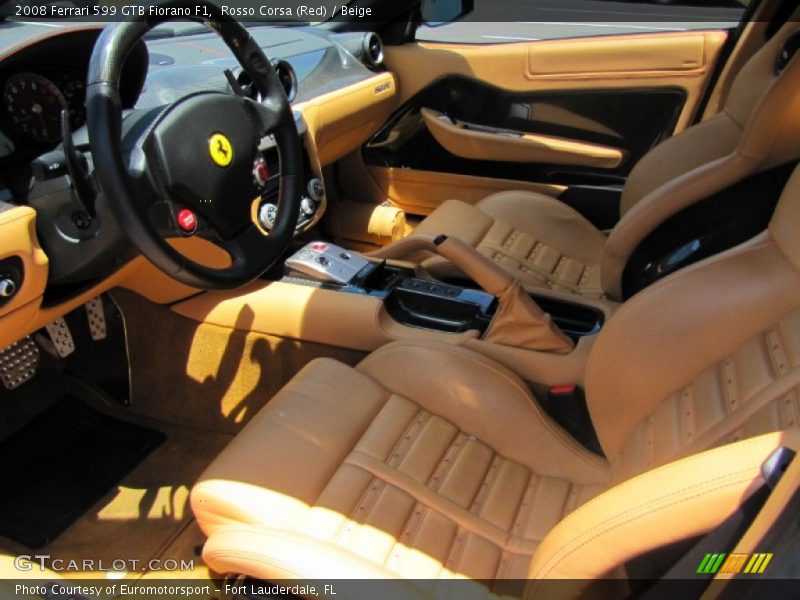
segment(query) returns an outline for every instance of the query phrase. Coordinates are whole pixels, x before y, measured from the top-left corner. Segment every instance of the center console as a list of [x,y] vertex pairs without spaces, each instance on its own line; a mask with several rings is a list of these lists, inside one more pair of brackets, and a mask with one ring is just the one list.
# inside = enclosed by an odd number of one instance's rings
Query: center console
[[[402,325],[437,332],[457,334],[476,330],[480,336],[487,330],[498,308],[498,298],[482,290],[418,278],[412,269],[367,260],[362,256],[326,242],[312,242],[301,249],[286,261],[286,274],[281,281],[285,283],[309,286],[350,294],[373,297],[381,301],[384,309],[393,320]],[[603,325],[605,315],[599,309],[585,305],[533,294],[534,299],[561,330],[575,341],[581,337],[597,333]]]
[[[262,192],[257,213],[259,224],[267,231],[271,230],[277,216],[277,205],[280,187],[280,160],[275,139],[268,135],[261,142],[259,148],[261,152],[253,166],[253,174],[254,182]],[[303,231],[315,223],[325,210],[325,190],[322,182],[313,171],[308,151],[302,152],[304,189],[300,205],[296,230]],[[296,122],[301,139],[307,131],[305,122],[296,116]]]

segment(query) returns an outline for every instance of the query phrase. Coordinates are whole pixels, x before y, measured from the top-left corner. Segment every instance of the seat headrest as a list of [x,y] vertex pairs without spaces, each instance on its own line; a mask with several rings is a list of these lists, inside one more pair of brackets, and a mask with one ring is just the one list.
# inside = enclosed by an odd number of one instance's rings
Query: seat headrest
[[773,239],[796,269],[800,270],[800,166],[798,166],[787,183],[781,196],[769,226],[769,231]]

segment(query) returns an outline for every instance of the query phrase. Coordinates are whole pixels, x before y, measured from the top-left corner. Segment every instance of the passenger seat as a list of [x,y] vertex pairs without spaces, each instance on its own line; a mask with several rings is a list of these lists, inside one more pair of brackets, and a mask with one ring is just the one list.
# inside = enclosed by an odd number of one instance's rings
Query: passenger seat
[[[623,301],[622,278],[626,264],[637,246],[655,229],[674,214],[754,174],[800,158],[800,59],[796,56],[785,66],[778,68],[778,58],[790,38],[795,39],[799,30],[796,17],[781,29],[740,71],[718,116],[690,128],[655,147],[633,168],[622,194],[619,221],[608,236],[573,209],[551,196],[526,191],[510,191],[493,194],[473,206],[457,200],[447,200],[424,220],[412,235],[436,236],[443,234],[461,239],[506,268],[528,288],[544,287],[588,297]],[[391,244],[372,255],[417,260],[433,276],[442,279],[461,276],[457,269],[439,256],[395,256]]]
[[[733,513],[765,482],[761,466],[779,447],[800,448],[800,168],[785,190],[768,231],[750,242],[672,275],[632,298],[611,317],[591,348],[586,373],[586,402],[605,457],[589,452],[545,413],[521,378],[487,357],[454,344],[410,340],[384,345],[353,368],[330,359],[313,360],[264,407],[209,467],[192,490],[191,505],[200,527],[209,537],[202,555],[212,570],[266,579],[404,578],[404,598],[465,597],[465,587],[452,579],[471,579],[476,597],[486,597],[501,579],[573,579],[568,597],[578,597],[592,579],[628,576],[628,564],[636,558],[708,533]],[[547,598],[547,593],[533,581],[528,597]]]

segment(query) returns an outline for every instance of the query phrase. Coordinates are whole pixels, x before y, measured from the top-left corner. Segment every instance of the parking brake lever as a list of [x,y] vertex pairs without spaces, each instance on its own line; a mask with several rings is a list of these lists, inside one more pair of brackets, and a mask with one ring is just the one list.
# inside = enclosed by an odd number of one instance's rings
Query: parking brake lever
[[496,263],[459,239],[442,235],[433,238],[428,235],[418,234],[396,242],[385,248],[368,254],[372,258],[398,258],[414,252],[423,251],[438,254],[449,261],[484,290],[499,298],[499,308],[483,339],[493,343],[539,351],[565,354],[572,351],[574,344],[552,321],[551,316],[543,311],[517,280]]
[[61,113],[61,129],[63,149],[68,173],[71,181],[76,199],[83,207],[88,215],[93,219],[96,217],[96,207],[95,202],[97,194],[93,181],[87,170],[88,164],[84,155],[76,149],[73,142],[68,109],[63,109]]

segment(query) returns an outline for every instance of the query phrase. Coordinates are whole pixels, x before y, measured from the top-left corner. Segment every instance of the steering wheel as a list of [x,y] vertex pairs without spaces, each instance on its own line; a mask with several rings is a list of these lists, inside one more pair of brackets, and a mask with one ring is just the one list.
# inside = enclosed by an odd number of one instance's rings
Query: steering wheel
[[[120,78],[126,57],[147,32],[169,18],[141,19],[112,24],[102,32],[93,50],[87,81],[87,121],[92,157],[100,187],[117,221],[141,253],[165,273],[184,284],[203,289],[231,289],[245,284],[265,272],[287,249],[296,228],[303,185],[303,164],[300,140],[291,107],[276,73],[267,57],[241,24],[204,0],[158,2],[160,7],[202,6],[211,17],[197,19],[220,35],[254,83],[261,96],[261,102],[233,93],[208,91],[191,94],[163,108],[133,111],[123,121],[120,98]],[[264,138],[274,138],[280,161],[278,212],[269,233],[258,226],[256,215],[261,192],[256,172]],[[227,268],[211,268],[181,255],[165,239],[183,235],[202,235],[227,250],[232,262]]]

